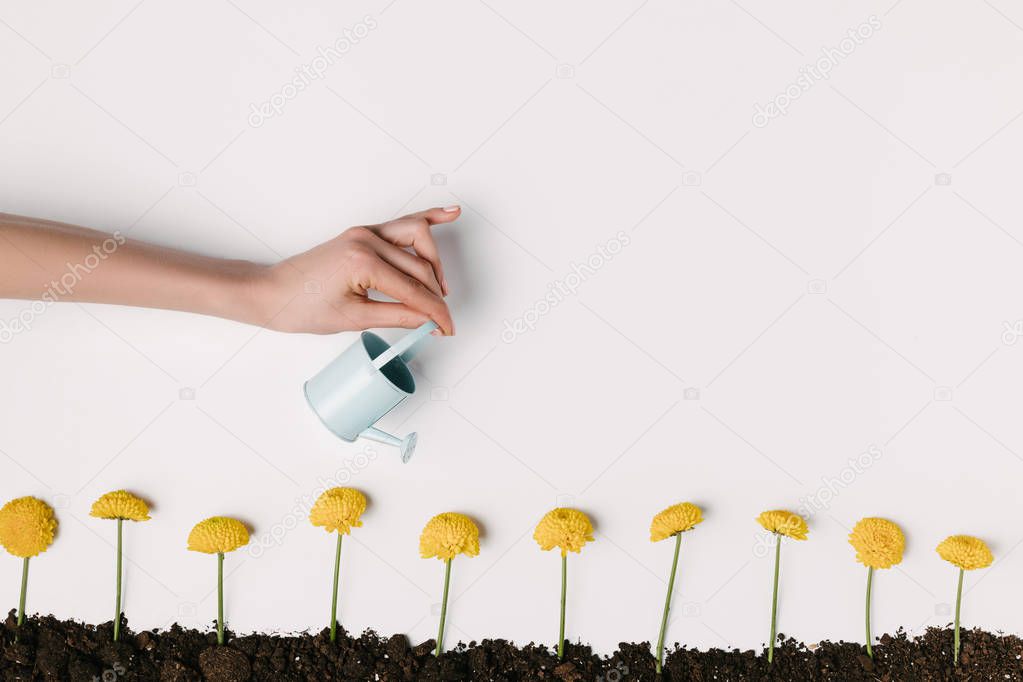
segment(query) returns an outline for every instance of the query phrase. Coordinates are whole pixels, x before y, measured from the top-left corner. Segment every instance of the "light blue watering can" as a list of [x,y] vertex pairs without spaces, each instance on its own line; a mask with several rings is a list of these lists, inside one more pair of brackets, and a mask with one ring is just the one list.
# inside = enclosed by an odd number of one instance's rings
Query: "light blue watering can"
[[387,433],[373,426],[380,418],[415,392],[415,382],[408,364],[414,354],[414,346],[429,335],[438,326],[432,321],[422,325],[391,346],[379,336],[370,332],[362,332],[358,341],[305,383],[304,388],[306,399],[312,409],[329,430],[344,441],[355,442],[359,437],[398,447],[403,462],[407,462],[414,452],[418,436],[414,431],[402,438]]

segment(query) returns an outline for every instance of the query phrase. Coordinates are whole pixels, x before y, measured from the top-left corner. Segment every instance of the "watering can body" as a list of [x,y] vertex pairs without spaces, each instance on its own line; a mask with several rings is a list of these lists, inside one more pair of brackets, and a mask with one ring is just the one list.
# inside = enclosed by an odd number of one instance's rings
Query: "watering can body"
[[417,435],[413,432],[402,438],[383,432],[374,426],[379,419],[416,391],[415,380],[408,366],[414,345],[437,326],[432,322],[422,326],[392,346],[381,337],[370,332],[362,332],[356,342],[305,383],[304,389],[307,402],[326,427],[342,440],[353,442],[361,437],[399,447],[403,462],[408,461],[414,451]]

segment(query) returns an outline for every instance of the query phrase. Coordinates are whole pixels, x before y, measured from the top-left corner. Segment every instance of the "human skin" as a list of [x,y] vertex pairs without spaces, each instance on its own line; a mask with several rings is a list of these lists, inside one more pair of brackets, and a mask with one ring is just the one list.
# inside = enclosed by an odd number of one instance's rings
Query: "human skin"
[[[55,301],[95,302],[183,311],[220,317],[280,331],[324,334],[378,327],[414,328],[432,319],[443,335],[454,335],[454,324],[444,299],[448,289],[432,228],[458,219],[460,207],[434,208],[376,225],[349,228],[336,237],[309,250],[273,264],[209,257],[128,239],[120,235],[57,222],[0,213],[0,298]],[[391,303],[368,298],[373,289],[395,300]]]

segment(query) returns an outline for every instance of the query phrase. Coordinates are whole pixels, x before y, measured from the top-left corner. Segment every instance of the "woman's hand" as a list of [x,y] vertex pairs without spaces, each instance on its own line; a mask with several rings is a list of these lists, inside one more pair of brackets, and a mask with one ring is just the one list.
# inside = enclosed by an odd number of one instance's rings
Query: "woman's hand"
[[[460,216],[460,207],[430,209],[375,226],[352,227],[329,241],[267,268],[257,279],[256,293],[267,328],[290,332],[330,333],[378,327],[415,328],[432,318],[445,336],[454,334],[454,324],[443,297],[449,292],[432,229],[434,225],[451,222]],[[368,293],[372,288],[397,301],[386,302],[369,299]]]
[[[0,213],[0,298],[17,298],[44,302],[43,310],[61,301],[94,302],[169,309],[216,316],[287,332],[330,333],[374,327],[416,327],[432,319],[446,336],[455,333],[452,318],[443,298],[448,290],[431,227],[452,221],[460,216],[459,206],[426,210],[375,226],[351,228],[324,244],[273,265],[211,257],[126,239],[121,233],[110,234],[67,224]],[[10,321],[0,320],[0,332],[10,336],[31,328],[31,318],[37,315],[38,302]],[[369,299],[371,288],[391,298],[394,303]]]

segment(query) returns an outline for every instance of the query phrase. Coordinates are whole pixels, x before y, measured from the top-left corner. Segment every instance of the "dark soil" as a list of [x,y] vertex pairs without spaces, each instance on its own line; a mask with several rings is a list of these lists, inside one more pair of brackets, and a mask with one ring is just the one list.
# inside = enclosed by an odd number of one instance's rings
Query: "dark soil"
[[[649,643],[621,644],[612,657],[600,657],[587,646],[568,644],[564,661],[559,662],[551,647],[531,644],[520,648],[502,639],[461,644],[438,659],[432,655],[432,640],[411,648],[404,634],[384,639],[369,631],[356,638],[340,632],[336,644],[330,644],[326,630],[315,635],[283,636],[269,635],[229,636],[227,645],[217,647],[215,633],[180,628],[134,633],[124,623],[120,643],[112,642],[112,623],[95,626],[47,617],[30,618],[18,631],[12,611],[4,624],[0,674],[3,680],[51,680],[63,682],[129,682],[138,680],[168,682],[321,681],[547,680],[567,682],[617,682],[657,680]],[[952,630],[931,628],[923,636],[911,640],[903,634],[881,637],[871,661],[859,644],[838,642],[804,645],[783,637],[771,666],[762,651],[673,649],[667,657],[661,681],[816,680],[852,681],[1023,680],[1023,640],[1013,635],[997,635],[978,630],[963,631],[960,666],[952,666]]]

